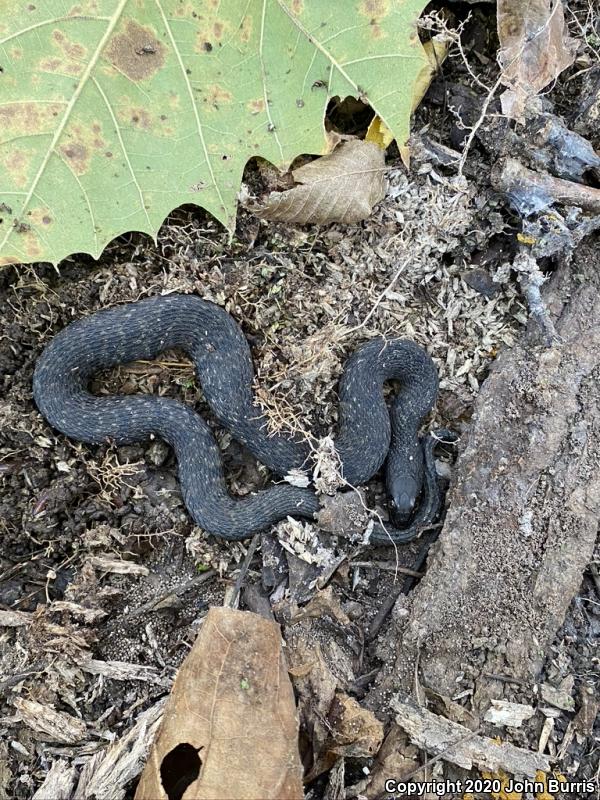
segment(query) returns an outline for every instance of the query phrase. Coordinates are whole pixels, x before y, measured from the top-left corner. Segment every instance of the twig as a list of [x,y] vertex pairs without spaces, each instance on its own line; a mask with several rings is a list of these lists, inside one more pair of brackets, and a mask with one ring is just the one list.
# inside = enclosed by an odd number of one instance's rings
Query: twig
[[365,640],[370,641],[376,637],[398,598],[402,592],[402,586],[395,586],[389,593],[383,602],[379,610],[370,625]]
[[229,603],[230,608],[237,608],[238,604],[239,596],[242,585],[248,571],[250,564],[260,540],[260,534],[256,533],[253,537],[249,545],[243,562],[235,582]]
[[500,74],[496,81],[489,91],[483,103],[480,116],[471,128],[469,134],[464,144],[462,153],[457,172],[458,176],[462,176],[463,172],[471,147],[476,136],[487,115],[489,107],[499,88],[502,83],[503,73]]
[[413,574],[408,576],[405,580],[402,587],[402,593],[408,594],[416,581],[415,578],[423,575],[420,571],[424,564],[429,551],[432,545],[439,537],[440,529],[438,526],[438,529],[433,531],[426,536],[423,537],[421,546],[413,563]]
[[510,676],[493,673],[488,673],[484,672],[483,675],[489,679],[505,683],[510,683],[521,686],[525,686],[527,685],[526,681]]
[[379,569],[386,571],[403,574],[415,577],[422,577],[423,573],[410,568],[402,567],[396,565],[392,562],[368,561],[350,561],[348,566],[355,567],[363,567],[369,569]]

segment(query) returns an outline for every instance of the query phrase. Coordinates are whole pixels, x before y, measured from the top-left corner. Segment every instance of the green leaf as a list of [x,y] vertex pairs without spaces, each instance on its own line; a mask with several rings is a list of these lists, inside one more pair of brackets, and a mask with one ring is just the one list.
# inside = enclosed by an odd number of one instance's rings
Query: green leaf
[[360,0],[335,3],[327,0],[32,0],[0,0],[0,265],[41,260],[57,262],[73,252],[86,252],[98,257],[108,240],[131,229],[155,235],[166,214],[184,202],[203,206],[231,230],[235,222],[236,197],[246,161],[256,154],[284,169],[298,154],[329,152],[322,119],[329,97],[353,95],[368,101],[401,144],[407,140],[414,82],[426,61],[416,30],[416,20],[426,0]]

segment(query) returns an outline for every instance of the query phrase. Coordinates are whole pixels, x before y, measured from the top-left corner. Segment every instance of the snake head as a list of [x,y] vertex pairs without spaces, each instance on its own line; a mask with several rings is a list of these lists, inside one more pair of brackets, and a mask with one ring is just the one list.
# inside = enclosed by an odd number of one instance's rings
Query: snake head
[[400,526],[407,523],[413,513],[420,490],[420,486],[413,476],[405,475],[396,475],[391,478],[388,475],[388,489],[391,499],[390,506],[391,516],[394,523]]

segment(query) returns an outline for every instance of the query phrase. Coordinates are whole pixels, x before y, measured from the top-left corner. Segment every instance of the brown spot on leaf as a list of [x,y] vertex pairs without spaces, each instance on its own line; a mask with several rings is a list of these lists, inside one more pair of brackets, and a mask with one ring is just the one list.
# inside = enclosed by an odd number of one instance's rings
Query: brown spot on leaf
[[382,28],[374,18],[370,22],[370,30],[371,34],[374,39],[379,39],[385,36],[384,32]]
[[6,156],[3,161],[4,166],[12,178],[17,187],[21,188],[27,186],[28,176],[28,170],[30,163],[30,157],[26,152],[17,148],[13,148]]
[[90,157],[88,149],[81,144],[75,141],[70,141],[58,148],[60,152],[77,175],[84,174],[88,169]]
[[39,62],[39,69],[44,72],[58,72],[60,69],[63,63],[61,59],[57,57],[44,59]]
[[239,36],[241,42],[246,43],[251,39],[253,26],[253,18],[249,15],[245,15],[240,25],[240,29]]
[[390,8],[389,0],[363,0],[359,5],[359,11],[362,15],[366,16],[375,21],[378,21],[389,14]]
[[263,98],[258,98],[252,100],[247,103],[247,107],[251,114],[257,114],[263,112],[265,109],[265,102]]
[[234,96],[226,89],[216,84],[213,85],[207,87],[207,101],[213,105],[213,106],[218,108],[219,104],[223,104],[230,103]]
[[163,65],[165,60],[166,48],[157,38],[156,34],[151,28],[142,26],[130,19],[126,25],[125,31],[115,34],[110,41],[106,51],[107,58],[115,68],[134,81],[146,80],[153,76]]
[[216,38],[219,39],[222,37],[223,33],[223,25],[222,23],[217,21],[213,25],[213,31]]
[[292,0],[291,6],[291,10],[294,15],[299,16],[304,10],[304,5],[303,0]]
[[0,256],[0,267],[22,263],[16,257],[10,256]]
[[39,257],[43,254],[37,237],[34,232],[29,229],[24,233],[24,241],[25,251],[29,257],[34,259]]
[[32,132],[41,133],[51,131],[55,123],[54,117],[65,107],[60,103],[37,104],[33,102],[25,102],[23,103],[8,103],[0,106],[0,128],[6,136],[12,138],[21,134],[27,134]]
[[76,43],[68,42],[64,44],[64,49],[67,55],[74,59],[83,59],[87,53],[87,49],[83,45]]
[[46,207],[34,207],[27,213],[28,221],[31,225],[38,226],[42,225],[46,226],[51,224],[53,220],[50,214],[50,210]]
[[66,132],[65,140],[60,150],[63,156],[68,157],[70,165],[74,167],[77,174],[81,174],[86,171],[94,151],[104,150],[108,143],[104,140],[102,126],[99,121],[94,120],[89,127],[76,122],[71,125]]
[[149,130],[152,128],[152,116],[142,107],[135,107],[119,115],[125,120],[137,127]]
[[39,68],[43,71],[48,72],[58,72],[76,77],[82,73],[85,65],[84,60],[88,52],[87,50],[81,43],[70,40],[63,31],[57,29],[53,31],[52,36],[54,48],[60,50],[60,56],[50,56],[42,59],[39,64]]

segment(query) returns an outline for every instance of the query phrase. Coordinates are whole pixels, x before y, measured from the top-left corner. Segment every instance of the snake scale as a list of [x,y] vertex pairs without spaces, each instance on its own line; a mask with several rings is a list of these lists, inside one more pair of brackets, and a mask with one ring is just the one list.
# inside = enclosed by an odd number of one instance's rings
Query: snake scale
[[[174,399],[149,395],[94,396],[87,389],[91,377],[98,371],[138,359],[152,359],[165,349],[180,348],[192,357],[204,395],[218,422],[275,474],[283,477],[293,469],[311,465],[309,444],[284,435],[268,435],[265,415],[252,396],[253,369],[250,348],[239,326],[228,313],[216,304],[193,295],[169,294],[103,310],[70,324],[53,338],[37,361],[32,385],[37,408],[55,428],[71,438],[96,445],[110,440],[122,445],[158,436],[175,450],[184,503],[192,517],[204,530],[229,540],[243,539],[290,515],[312,518],[320,508],[315,491],[282,482],[241,499],[229,495],[222,467],[220,451],[208,424],[191,408]],[[376,338],[360,346],[347,361],[339,385],[339,419],[335,447],[341,461],[343,478],[354,487],[366,483],[386,462],[386,479],[395,525],[376,523],[369,542],[384,545],[412,540],[437,516],[441,500],[433,457],[436,437],[419,438],[419,427],[436,400],[438,385],[437,372],[428,354],[412,341]],[[388,410],[383,393],[384,381],[397,378],[401,385]]]

